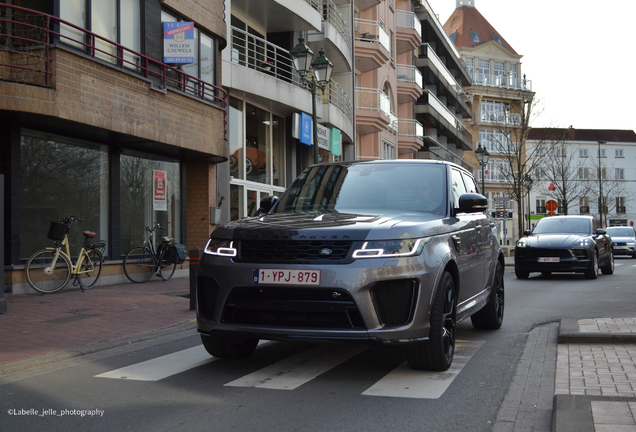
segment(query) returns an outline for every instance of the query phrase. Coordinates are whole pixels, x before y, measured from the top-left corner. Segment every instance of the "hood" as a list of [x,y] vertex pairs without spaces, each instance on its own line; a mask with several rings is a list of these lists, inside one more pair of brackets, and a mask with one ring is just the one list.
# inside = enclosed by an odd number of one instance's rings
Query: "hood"
[[246,218],[218,227],[213,233],[211,237],[238,240],[242,239],[265,240],[372,240],[404,238],[416,238],[442,234],[450,231],[450,226],[436,215],[416,212],[408,213],[402,212],[386,213],[379,215],[350,214],[337,212],[329,213],[275,213],[253,218]]
[[631,242],[635,241],[635,237],[633,236],[611,236],[612,241],[615,242],[619,242],[624,243],[622,242],[628,243],[626,242]]
[[538,234],[527,237],[527,247],[548,248],[568,248],[574,246],[581,238],[590,237],[589,235],[573,234]]

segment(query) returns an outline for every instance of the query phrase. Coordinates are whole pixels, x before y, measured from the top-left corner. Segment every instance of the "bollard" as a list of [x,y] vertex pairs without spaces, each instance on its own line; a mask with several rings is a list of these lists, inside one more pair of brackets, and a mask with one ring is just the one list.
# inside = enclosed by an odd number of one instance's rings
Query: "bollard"
[[196,281],[197,277],[196,275],[200,260],[200,259],[203,254],[204,249],[198,247],[194,247],[189,250],[189,255],[190,259],[189,263],[190,301],[190,310],[196,310]]

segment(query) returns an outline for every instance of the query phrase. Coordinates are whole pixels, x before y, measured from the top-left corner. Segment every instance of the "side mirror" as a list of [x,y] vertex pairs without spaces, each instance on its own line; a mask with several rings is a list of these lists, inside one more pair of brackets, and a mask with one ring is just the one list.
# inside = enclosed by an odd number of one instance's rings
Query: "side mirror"
[[531,230],[527,229],[525,230],[524,231],[524,236],[528,236],[531,235]]
[[468,213],[472,213],[485,212],[488,207],[488,201],[486,197],[482,195],[474,193],[468,193],[462,194],[459,198],[459,206],[458,208],[459,212]]
[[606,230],[604,229],[598,228],[596,231],[596,235],[604,235],[606,234]]
[[278,200],[278,196],[268,196],[261,200],[259,210],[258,208],[257,215],[261,215],[269,213],[269,212],[274,206]]

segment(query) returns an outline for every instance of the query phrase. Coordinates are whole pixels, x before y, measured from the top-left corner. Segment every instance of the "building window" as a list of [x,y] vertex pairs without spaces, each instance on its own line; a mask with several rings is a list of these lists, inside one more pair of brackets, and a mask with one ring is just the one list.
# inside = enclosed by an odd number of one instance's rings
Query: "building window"
[[[120,165],[121,255],[125,256],[129,251],[143,242],[146,236],[145,227],[157,222],[167,230],[154,235],[156,241],[162,236],[173,237],[176,242],[180,242],[181,224],[181,175],[179,162],[158,160],[149,156],[122,154],[120,158]],[[155,192],[158,180],[164,184],[165,198],[163,203],[155,201]]]
[[556,156],[559,157],[565,157],[566,155],[566,149],[562,148],[557,148],[556,151]]
[[546,212],[546,202],[545,198],[537,198],[536,201],[536,214],[545,214]]
[[578,179],[581,180],[588,180],[589,176],[588,168],[586,167],[579,167],[578,170]]
[[83,223],[69,232],[71,253],[76,254],[84,240],[82,230],[89,230],[96,233],[96,239],[107,239],[109,226],[109,170],[107,146],[28,131],[21,136],[20,197],[21,202],[20,215],[20,257],[26,259],[36,251],[51,244],[46,238],[50,222],[58,220],[72,215],[83,219]]
[[498,101],[482,100],[481,105],[482,121],[490,123],[499,123],[503,124],[507,123],[511,120],[510,111],[510,107],[508,103]]
[[385,159],[395,159],[395,144],[391,143],[391,142],[384,139],[382,139],[382,158]]
[[626,203],[626,198],[624,197],[616,197],[616,213],[620,213],[622,214],[626,213],[626,206],[625,201]]
[[615,157],[618,158],[623,158],[624,156],[623,149],[616,149],[615,152]]
[[510,150],[510,144],[511,138],[510,131],[487,129],[480,128],[479,133],[479,143],[490,153],[508,153]]
[[480,83],[486,84],[490,84],[491,77],[490,76],[490,64],[489,60],[485,60],[479,59],[478,62],[478,68],[477,70],[478,76],[477,78]]
[[466,68],[467,72],[471,77],[472,79],[472,75],[474,71],[474,69],[473,58],[467,58],[465,59],[466,63]]
[[[141,52],[141,11],[140,0],[66,0],[60,2],[60,18],[71,23],[89,30],[107,40],[95,38],[96,57],[108,62],[118,64],[118,47],[108,42],[116,42],[133,51]],[[91,43],[85,39],[85,34],[70,26],[62,24],[60,28],[61,42],[83,50],[87,48],[82,43]],[[124,67],[135,69],[139,62],[139,57],[127,51],[124,56]],[[86,12],[90,10],[90,15]]]
[[496,81],[495,84],[498,85],[505,85],[504,79],[505,75],[505,63],[496,61],[494,63],[494,77]]
[[588,156],[588,150],[586,149],[579,149],[579,157],[583,158],[587,158]]
[[511,80],[511,82],[514,87],[518,87],[516,81],[516,80],[518,76],[517,68],[517,64],[512,63],[514,64],[509,64],[509,73]]
[[624,172],[624,168],[615,168],[615,179],[618,180],[624,180],[625,178]]
[[597,150],[597,156],[600,157],[606,157],[606,149],[601,149]]

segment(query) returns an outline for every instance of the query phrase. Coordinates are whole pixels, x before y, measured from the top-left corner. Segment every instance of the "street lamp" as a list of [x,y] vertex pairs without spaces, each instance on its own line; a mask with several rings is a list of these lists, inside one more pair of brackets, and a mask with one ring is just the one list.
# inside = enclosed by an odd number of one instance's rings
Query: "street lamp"
[[533,183],[533,179],[528,175],[524,178],[524,185],[526,186],[528,199],[528,229],[531,230],[531,220],[530,215],[531,217],[530,196],[530,191],[532,187]]
[[485,194],[485,183],[484,168],[487,164],[490,156],[489,152],[485,149],[479,143],[477,150],[474,150],[481,169],[482,189],[482,194],[486,195]]
[[598,203],[599,207],[599,212],[600,226],[603,227],[603,213],[604,207],[602,187],[601,168],[601,144],[605,144],[607,141],[598,141],[598,170],[599,192],[599,199]]
[[324,54],[322,47],[319,52],[319,56],[316,60],[312,62],[314,55],[313,51],[305,44],[305,39],[300,36],[299,42],[290,52],[294,65],[300,76],[303,80],[310,84],[312,96],[312,118],[313,140],[314,164],[319,163],[319,155],[316,112],[316,87],[319,86],[322,92],[330,81],[331,74],[334,66],[327,58]]

